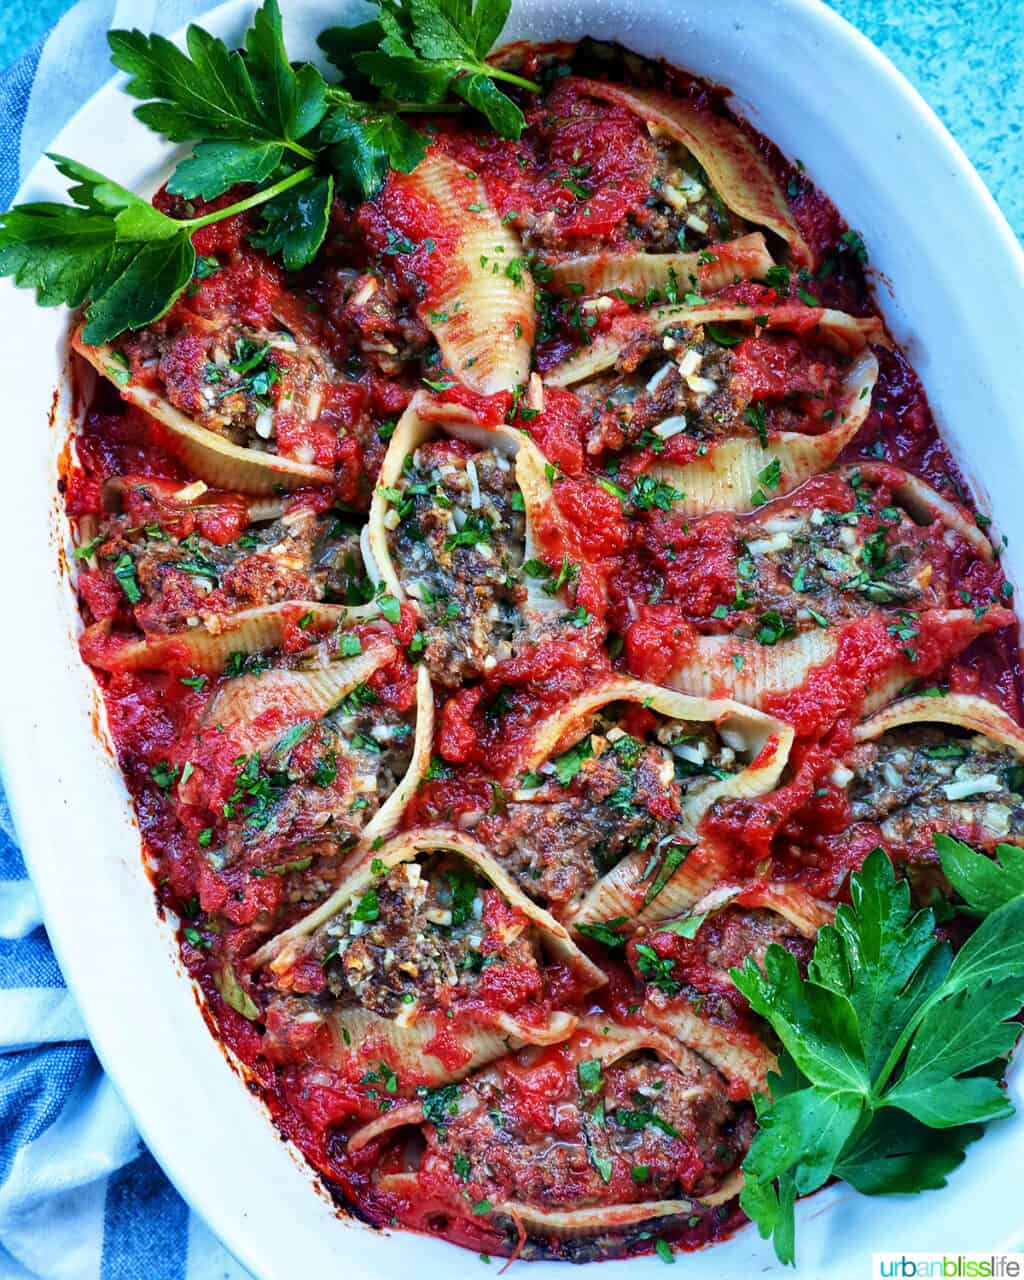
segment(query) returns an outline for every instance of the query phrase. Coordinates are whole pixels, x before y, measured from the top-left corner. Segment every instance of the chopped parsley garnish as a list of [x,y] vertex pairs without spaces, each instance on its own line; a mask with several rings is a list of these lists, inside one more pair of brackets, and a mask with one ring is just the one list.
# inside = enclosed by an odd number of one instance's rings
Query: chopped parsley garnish
[[577,1064],[577,1078],[581,1091],[585,1094],[595,1094],[600,1092],[603,1086],[603,1075],[602,1064],[599,1059],[586,1059]]
[[457,547],[470,547],[489,542],[493,531],[493,521],[489,516],[473,512],[468,515],[461,529],[446,539],[444,549],[449,552]]
[[681,1137],[679,1131],[669,1122],[661,1118],[654,1111],[643,1109],[632,1109],[616,1108],[612,1113],[614,1120],[624,1128],[634,1131],[640,1131],[647,1127],[656,1129],[670,1137]]
[[767,447],[768,435],[764,404],[760,401],[753,401],[744,411],[744,419],[754,428],[762,447]]
[[605,922],[597,922],[590,924],[582,924],[575,926],[576,932],[612,948],[617,948],[625,945],[627,938],[616,931],[627,922],[627,917],[621,916]]
[[386,593],[379,596],[376,601],[380,614],[389,622],[396,626],[401,620],[401,605],[395,596]]
[[691,844],[678,843],[670,846],[660,860],[652,859],[653,865],[646,869],[645,880],[657,869],[655,877],[645,894],[642,905],[646,907],[661,893],[679,867],[683,864],[695,845]]
[[777,610],[771,610],[765,612],[760,618],[756,638],[763,645],[774,645],[784,639],[790,638],[796,633],[793,624],[785,620]]
[[236,677],[246,674],[259,675],[270,669],[271,663],[258,654],[249,654],[239,651],[230,653],[223,668],[223,674],[228,677]]
[[379,906],[377,889],[371,887],[359,898],[352,913],[352,918],[357,921],[364,922],[373,922],[379,918]]
[[662,957],[650,944],[640,943],[636,945],[637,967],[641,975],[651,984],[669,996],[677,995],[682,985],[672,977],[674,962],[671,957]]
[[337,764],[336,755],[333,750],[329,750],[318,760],[311,775],[311,780],[316,787],[325,788],[331,785],[337,777]]
[[557,779],[564,786],[568,786],[573,779],[579,772],[586,760],[594,756],[591,737],[589,734],[570,749],[552,760]]
[[[457,1115],[460,1086],[454,1082],[441,1087],[425,1090],[420,1098],[424,1119],[438,1127],[443,1127],[451,1117]],[[466,1169],[463,1180],[468,1176],[468,1161],[463,1155],[462,1159],[466,1161]]]
[[179,776],[180,770],[178,766],[163,762],[159,762],[150,767],[150,775],[157,787],[164,791],[169,791]]
[[138,584],[135,565],[131,555],[125,551],[118,559],[113,568],[113,574],[129,603],[134,605],[142,599],[142,593]]

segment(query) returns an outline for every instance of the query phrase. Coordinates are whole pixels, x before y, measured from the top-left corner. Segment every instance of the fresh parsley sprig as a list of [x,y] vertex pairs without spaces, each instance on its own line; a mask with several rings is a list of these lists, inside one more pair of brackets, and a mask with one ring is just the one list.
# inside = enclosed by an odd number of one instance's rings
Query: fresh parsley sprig
[[[0,273],[35,291],[41,306],[88,304],[83,339],[97,345],[160,318],[188,285],[197,263],[190,235],[199,228],[249,210],[260,209],[249,240],[295,271],[312,261],[325,237],[336,183],[353,199],[372,197],[391,168],[410,173],[425,155],[425,138],[401,117],[403,112],[446,109],[451,94],[481,111],[502,136],[518,137],[525,123],[521,110],[494,82],[500,80],[535,90],[539,86],[484,61],[508,16],[509,0],[381,0],[379,22],[324,33],[321,42],[346,75],[346,85],[330,85],[311,63],[292,64],[285,48],[278,0],[264,0],[239,51],[194,25],[188,29],[185,51],[165,38],[136,31],[114,31],[108,36],[114,64],[128,75],[127,92],[144,100],[134,112],[145,125],[172,141],[192,143],[192,153],[177,166],[167,184],[171,194],[210,202],[241,183],[254,189],[227,206],[189,218],[171,218],[110,179],[66,157],[52,156],[60,172],[72,181],[71,204],[32,202],[0,214]],[[368,92],[370,102],[354,97],[351,88]]]
[[0,273],[12,275],[19,286],[35,288],[40,305],[78,307],[89,298],[83,337],[88,343],[105,343],[128,328],[137,328],[162,316],[192,277],[197,257],[190,236],[198,228],[280,196],[313,177],[313,167],[303,168],[225,209],[189,219],[172,219],[117,183],[67,157],[51,155],[60,173],[75,183],[68,191],[74,203],[37,202],[21,205],[0,216]]
[[957,954],[936,936],[932,910],[912,911],[908,884],[897,880],[885,851],[877,848],[851,878],[851,905],[838,907],[834,924],[821,929],[805,980],[792,954],[776,944],[766,950],[763,973],[752,957],[730,971],[734,984],[774,1029],[783,1046],[778,1075],[769,1076],[770,1096],[754,1098],[759,1127],[745,1160],[741,1205],[785,1263],[794,1261],[794,1200],[837,1176],[865,1194],[906,1193],[941,1187],[987,1122],[1013,1113],[999,1080],[1021,1027],[1012,1020],[1024,1003],[1024,903],[1019,852],[1001,846],[1002,868],[954,841],[936,841],[945,873],[971,910],[984,918]]
[[385,99],[400,103],[409,98],[420,104],[441,104],[451,92],[481,112],[500,136],[518,138],[526,122],[518,105],[494,83],[499,80],[537,93],[541,87],[534,82],[485,61],[507,20],[511,0],[392,0],[378,0],[379,19],[351,28],[331,28],[320,34],[317,42],[354,91],[366,93],[373,89]]

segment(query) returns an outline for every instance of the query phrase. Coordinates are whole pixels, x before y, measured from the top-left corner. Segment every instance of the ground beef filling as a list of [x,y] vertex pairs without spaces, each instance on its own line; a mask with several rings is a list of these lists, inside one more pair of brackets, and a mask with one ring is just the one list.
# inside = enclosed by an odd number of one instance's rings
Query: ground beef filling
[[921,726],[894,730],[877,741],[860,744],[832,778],[845,787],[853,821],[878,824],[883,840],[898,848],[921,848],[923,856],[928,856],[933,831],[953,832],[987,847],[999,840],[1024,837],[1024,764],[1014,752],[981,735],[959,736],[947,727]]
[[504,813],[485,820],[478,832],[526,894],[558,915],[576,906],[597,881],[634,850],[650,850],[654,859],[668,842],[693,836],[682,820],[682,802],[741,767],[734,752],[707,724],[650,716],[656,722],[644,741],[616,724],[613,712],[611,719],[530,777],[512,796]]
[[[764,444],[770,436],[784,431],[819,435],[834,426],[846,365],[833,349],[783,332],[744,329],[732,324],[686,326],[683,322],[660,335],[642,332],[626,343],[618,355],[614,373],[597,377],[576,390],[590,411],[592,424],[585,443],[590,454],[645,445],[660,453],[676,437],[710,447],[726,438],[753,438]],[[668,301],[680,301],[693,284],[678,281]],[[767,501],[772,483],[770,471],[764,478]],[[676,445],[668,448],[667,458],[680,448]]]
[[134,582],[141,597],[134,609],[135,620],[149,634],[173,633],[201,624],[217,632],[240,610],[276,604],[286,600],[360,603],[369,596],[359,550],[358,529],[332,515],[318,517],[308,509],[299,509],[273,521],[249,526],[236,540],[221,545],[194,533],[180,540],[168,535],[157,523],[134,527],[126,516],[111,517],[100,532],[105,536],[96,553],[100,563],[122,564],[127,555],[134,569]]
[[459,1089],[454,1118],[438,1130],[438,1157],[456,1162],[467,1184],[496,1204],[511,1200],[552,1212],[711,1194],[742,1160],[752,1134],[750,1108],[729,1101],[723,1078],[696,1055],[684,1053],[680,1067],[644,1050],[602,1069],[596,1061],[581,1066],[589,1088],[584,1092],[575,1074],[567,1074],[524,1114],[516,1107],[517,1082],[496,1070],[483,1073]]
[[622,350],[613,373],[590,380],[577,391],[592,420],[585,444],[590,454],[645,444],[658,446],[674,435],[684,434],[707,444],[730,434],[744,434],[742,407],[736,404],[730,383],[731,353],[706,335],[702,325],[690,330],[682,327],[663,336],[640,336]]
[[541,993],[541,963],[535,931],[526,917],[513,909],[468,866],[458,859],[436,859],[424,866],[412,861],[393,868],[357,897],[324,929],[321,941],[326,949],[324,967],[329,994],[344,1006],[358,1005],[388,1018],[411,1019],[420,1014],[445,1009],[474,996],[486,999],[491,988],[503,987],[502,977],[515,977],[515,986],[523,998]]
[[[314,725],[299,724],[283,736],[277,745],[262,756],[240,757],[235,790],[225,809],[225,836],[221,847],[213,855],[221,866],[245,862],[264,869],[268,858],[293,862],[301,847],[324,843],[336,851],[351,848],[365,825],[387,800],[410,765],[415,730],[411,722],[377,699],[376,694],[365,684],[357,686],[333,711]],[[290,851],[287,860],[279,856],[282,850]]]
[[[344,381],[318,348],[298,341],[287,332],[255,330],[236,324],[223,324],[197,319],[189,326],[171,330],[160,322],[120,340],[121,353],[130,365],[133,379],[145,385],[157,385],[168,401],[195,422],[239,446],[276,453],[278,428],[284,420],[293,434],[294,422],[318,420],[325,384]],[[315,459],[312,445],[300,444],[295,452],[295,460],[311,464]]]
[[329,317],[341,333],[348,335],[359,352],[360,364],[370,367],[385,377],[396,377],[410,366],[415,366],[417,372],[431,342],[429,330],[399,293],[394,283],[383,274],[338,271],[334,284],[325,297]]
[[654,125],[648,124],[656,152],[655,170],[651,182],[651,192],[643,208],[630,216],[628,234],[650,252],[687,252],[700,249],[711,243],[738,238],[754,227],[729,210],[700,165],[680,143]]
[[[918,528],[908,520],[884,524],[870,533],[864,532],[858,512],[810,511],[785,511],[743,526],[744,540],[737,543],[737,609],[752,610],[758,618],[773,610],[787,629],[802,630],[865,615],[877,607],[916,610],[925,599],[932,573]],[[736,628],[739,635],[755,634],[758,626],[754,622]]]
[[762,966],[767,948],[774,943],[793,953],[804,971],[815,944],[781,915],[769,910],[728,907],[709,916],[692,939],[681,937],[678,933],[656,930],[629,941],[626,954],[630,968],[643,981],[658,1003],[665,1004],[680,998],[698,1006],[705,1015],[713,1018],[722,1013],[731,1020],[737,1008],[744,1005],[729,976],[730,967],[741,966],[748,956]]
[[525,540],[525,516],[511,461],[492,449],[470,454],[439,442],[420,447],[408,462],[387,515],[389,551],[406,593],[419,604],[425,623],[425,660],[434,681],[453,687],[493,667],[512,654],[514,640],[523,628],[522,607],[527,596],[521,577]]

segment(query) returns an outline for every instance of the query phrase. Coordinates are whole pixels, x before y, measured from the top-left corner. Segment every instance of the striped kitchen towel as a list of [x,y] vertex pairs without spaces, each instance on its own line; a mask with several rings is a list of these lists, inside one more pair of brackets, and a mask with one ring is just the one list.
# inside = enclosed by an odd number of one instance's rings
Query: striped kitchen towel
[[247,1275],[188,1208],[141,1143],[129,1117],[88,1044],[82,1021],[49,946],[3,794],[0,790],[0,1278],[59,1280],[243,1280]]
[[[246,1275],[182,1201],[148,1153],[89,1046],[81,1019],[54,960],[0,789],[0,1280],[172,1280],[244,1280]],[[925,93],[971,155],[1002,203],[1018,235],[1024,234],[1024,196],[1019,145],[1024,124],[1024,82],[1017,73],[1024,60],[1024,9],[1014,0],[835,0],[833,5],[877,42]],[[28,171],[56,132],[111,74],[104,33],[111,27],[135,27],[170,34],[210,5],[208,0],[80,0],[46,39],[0,77],[0,208],[7,208]]]

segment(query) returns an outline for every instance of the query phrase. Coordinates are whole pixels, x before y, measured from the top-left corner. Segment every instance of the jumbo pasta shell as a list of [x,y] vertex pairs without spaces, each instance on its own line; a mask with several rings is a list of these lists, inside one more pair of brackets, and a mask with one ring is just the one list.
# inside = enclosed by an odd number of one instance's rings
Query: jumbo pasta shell
[[239,611],[220,620],[224,625],[215,630],[201,620],[197,626],[175,633],[147,635],[141,638],[124,637],[123,641],[111,636],[110,620],[103,620],[87,628],[81,641],[91,664],[112,671],[177,669],[216,674],[223,670],[226,660],[234,653],[251,655],[275,649],[281,645],[289,625],[294,626],[298,618],[307,618],[311,638],[325,628],[341,628],[377,616],[375,606],[348,607],[309,601],[288,601]]
[[598,81],[582,80],[580,85],[593,96],[630,109],[643,118],[651,129],[663,131],[684,145],[702,166],[727,207],[747,221],[766,227],[787,242],[793,262],[811,267],[815,265],[814,257],[795,220],[782,190],[765,161],[748,138],[732,121],[685,99],[679,99],[655,89],[632,88]]
[[218,731],[239,753],[263,750],[275,740],[282,728],[302,720],[322,717],[357,686],[369,679],[378,669],[394,660],[395,648],[392,639],[382,636],[354,657],[320,661],[318,654],[308,667],[288,668],[279,667],[257,674],[244,674],[229,680],[216,692],[204,715],[204,725],[218,726]]
[[[389,522],[397,521],[396,494],[401,494],[406,462],[426,441],[447,435],[491,451],[508,460],[523,499],[525,535],[521,562],[526,563],[538,557],[536,530],[553,497],[544,457],[529,436],[506,426],[482,427],[473,413],[460,405],[441,402],[419,392],[401,417],[390,442],[373,495],[368,524],[368,550],[380,579],[390,594],[403,601],[410,595],[400,576],[388,539]],[[565,612],[560,594],[544,592],[538,580],[524,574],[525,613],[538,620]],[[417,598],[416,605],[423,612],[423,603]]]
[[156,392],[130,381],[120,386],[112,373],[121,368],[110,345],[90,346],[82,342],[80,328],[72,339],[73,346],[98,372],[117,385],[122,398],[142,410],[159,424],[158,440],[192,472],[211,486],[248,495],[271,498],[283,489],[291,490],[313,485],[332,484],[334,477],[333,470],[312,464],[302,463],[267,452],[241,447],[219,437],[217,433],[198,425]]
[[[867,619],[859,618],[836,626],[808,631],[773,645],[726,636],[697,636],[691,651],[666,679],[667,686],[697,697],[731,697],[753,708],[771,707],[774,698],[804,688],[812,674],[834,660],[845,638],[864,626]],[[979,618],[972,611],[932,609],[921,615],[919,620],[946,634],[945,658],[953,657],[977,637],[1006,625],[1011,618],[1006,610],[990,610]],[[887,672],[863,689],[863,709],[868,712],[889,702],[908,681],[929,674],[910,655],[898,649]]]
[[[498,1200],[493,1207],[496,1214],[510,1217],[518,1226],[537,1237],[578,1238],[621,1231],[629,1227],[692,1212],[695,1207],[717,1205],[732,1199],[742,1187],[742,1173],[737,1168],[724,1176],[719,1186],[699,1197],[663,1199],[558,1210],[544,1209],[518,1199]],[[603,1071],[637,1053],[651,1053],[683,1071],[703,1071],[709,1061],[682,1036],[653,1027],[620,1026],[604,1018],[581,1018],[575,1033],[560,1051],[567,1064],[598,1063]],[[350,1150],[358,1151],[380,1136],[427,1121],[422,1104],[414,1103],[399,1107],[359,1128],[350,1138]],[[384,1175],[378,1184],[383,1189],[413,1197],[419,1193],[419,1172],[411,1170]],[[458,1138],[447,1135],[444,1145],[458,1144]],[[731,1087],[731,1077],[719,1072]],[[677,1023],[673,1030],[680,1032],[683,1026]],[[769,1066],[775,1059],[766,1053]]]
[[435,149],[410,174],[390,173],[387,187],[404,190],[427,207],[452,244],[437,268],[437,275],[426,281],[426,294],[418,311],[439,344],[445,364],[469,389],[485,395],[512,390],[528,380],[535,322],[532,275],[526,270],[520,238],[504,223],[489,201],[483,182],[467,168]]
[[744,1096],[767,1092],[767,1075],[777,1067],[775,1056],[757,1036],[746,1030],[721,1024],[702,1017],[691,1003],[684,999],[667,1000],[660,992],[646,997],[641,1011],[644,1021],[664,1034],[681,1042],[714,1066],[729,1082],[733,1090]]
[[394,790],[363,830],[362,844],[390,835],[400,823],[407,805],[426,774],[430,761],[434,737],[435,709],[434,695],[427,670],[421,665],[417,671],[416,698],[416,723],[412,758],[406,772]]
[[916,695],[899,700],[861,722],[853,731],[856,742],[870,741],[893,729],[915,724],[946,724],[971,731],[989,738],[1009,748],[1024,758],[1024,730],[1002,708],[983,698],[969,694],[947,693],[940,696]]
[[919,477],[890,464],[865,461],[858,464],[838,468],[838,474],[849,481],[859,475],[867,480],[885,484],[908,513],[920,524],[930,524],[937,521],[968,543],[980,558],[990,562],[995,556],[991,541],[962,505],[947,498]]
[[[701,1016],[693,1002],[685,997],[671,997],[650,988],[641,1011],[645,1022],[679,1038],[714,1065],[734,1086],[750,1092],[767,1092],[767,1073],[776,1069],[775,1055],[744,1024],[732,1025],[720,1020],[712,1021]],[[813,939],[822,926],[832,922],[835,907],[814,897],[799,885],[761,880],[749,885],[726,884],[717,886],[692,906],[689,917],[705,916],[734,907],[765,910],[775,913],[791,925],[805,938]],[[652,933],[671,922],[666,921],[660,926],[652,926]]]
[[586,957],[572,939],[567,929],[536,904],[528,899],[481,844],[463,832],[446,828],[419,828],[403,832],[376,849],[366,848],[331,897],[296,924],[267,943],[252,959],[253,966],[268,966],[275,975],[282,975],[293,964],[306,939],[331,918],[350,900],[370,887],[377,875],[416,858],[421,853],[452,851],[471,864],[518,910],[538,928],[545,948],[554,959],[574,972],[582,984],[592,990],[607,982],[604,973]]
[[[762,495],[762,474],[769,468],[780,468],[773,492],[780,497],[833,464],[868,416],[879,366],[869,344],[888,345],[888,340],[878,318],[860,319],[840,312],[787,305],[768,309],[758,319],[763,329],[804,333],[812,330],[815,337],[851,359],[835,408],[834,426],[817,436],[783,430],[763,443],[748,436],[726,438],[708,448],[706,455],[683,465],[655,461],[648,471],[673,486],[683,494],[672,505],[684,515],[700,515],[715,511],[750,512]],[[629,340],[642,333],[659,334],[677,325],[712,323],[755,324],[750,308],[709,305],[656,308],[641,318],[629,317],[549,371],[545,379],[554,386],[568,386],[612,368]]]
[[613,677],[598,684],[543,721],[525,747],[520,763],[525,770],[535,771],[559,751],[583,737],[595,712],[611,703],[631,702],[671,719],[712,723],[718,735],[732,750],[750,759],[748,765],[730,776],[709,783],[683,799],[676,844],[691,846],[684,859],[675,863],[671,845],[659,859],[646,849],[633,849],[592,887],[578,904],[570,904],[567,915],[574,927],[625,916],[633,925],[681,913],[720,881],[728,861],[723,850],[700,838],[700,821],[719,800],[759,795],[775,786],[785,765],[793,739],[792,730],[782,722],[734,702],[688,697],[652,684],[623,677]]
[[886,848],[893,860],[909,866],[909,874],[926,902],[935,888],[949,892],[940,875],[933,842],[933,833],[949,834],[978,849],[991,850],[1000,844],[1024,844],[1024,730],[997,705],[973,694],[916,694],[899,699],[864,720],[854,731],[854,745],[839,763],[830,781],[847,792],[852,830],[863,829]]
[[[613,368],[628,342],[641,334],[660,335],[673,328],[707,323],[718,324],[734,323],[754,327],[753,309],[711,301],[698,304],[681,303],[653,307],[647,311],[622,317],[605,332],[547,371],[544,382],[554,386],[568,387]],[[758,314],[758,328],[811,334],[843,354],[853,357],[863,352],[868,345],[890,346],[890,341],[878,317],[854,317],[835,310],[786,303],[767,307]]]
[[761,488],[760,474],[778,462],[779,468],[778,492],[783,495],[831,465],[857,433],[871,408],[871,393],[878,376],[878,361],[869,350],[854,359],[846,377],[835,427],[818,436],[783,431],[765,445],[747,438],[727,440],[708,450],[707,456],[683,466],[655,463],[650,472],[681,490],[684,496],[674,506],[686,515],[700,515],[716,510],[749,511],[756,505],[755,496]]
[[[306,1035],[312,1026],[318,1033],[317,1061],[327,1069],[348,1073],[385,1062],[396,1072],[402,1088],[433,1087],[456,1081],[526,1043],[511,1032],[506,1025],[460,1027],[458,1042],[464,1056],[459,1066],[446,1065],[430,1050],[437,1037],[447,1031],[444,1017],[424,1016],[406,1027],[367,1009],[353,1008],[335,1012],[304,1009],[297,1019]],[[545,1027],[531,1029],[529,1043],[556,1042],[569,1036],[577,1023],[574,1015],[554,1013]],[[362,1136],[364,1143],[397,1123],[413,1123],[414,1106],[398,1106],[381,1118],[381,1124]],[[279,1003],[271,1021],[276,1051],[280,1054],[292,1020]],[[402,1120],[403,1112],[411,1118]]]
[[[363,633],[364,650],[354,657],[330,660],[318,647],[301,659],[310,665],[293,668],[276,667],[227,679],[214,694],[203,714],[182,796],[188,804],[202,804],[228,819],[236,817],[234,803],[223,805],[224,779],[234,780],[236,802],[241,800],[239,764],[250,770],[254,783],[262,771],[285,778],[276,796],[267,795],[263,818],[225,831],[225,847],[232,862],[253,857],[265,867],[268,852],[321,845],[332,854],[330,866],[319,869],[321,897],[344,871],[345,861],[337,861],[341,851],[349,862],[361,847],[393,831],[429,764],[434,722],[433,692],[426,671],[417,671],[415,704],[406,712],[387,708],[365,682],[395,660],[396,648],[389,638]],[[315,734],[317,767],[330,760],[329,777],[318,779],[308,763],[292,775],[290,762],[298,746]],[[364,735],[346,728],[358,716],[371,717]],[[380,728],[380,742],[371,736]]]
[[[284,994],[291,990],[303,965],[329,953],[332,935],[321,931],[355,898],[360,904],[371,886],[393,869],[426,853],[454,854],[473,867],[536,932],[537,939],[552,961],[568,970],[581,990],[592,990],[606,982],[605,974],[575,945],[566,929],[522,894],[482,845],[459,831],[425,828],[401,833],[385,843],[364,840],[335,892],[324,904],[266,944],[250,958],[249,965]],[[558,1009],[526,1018],[507,1008],[458,1015],[451,1023],[431,1009],[415,1009],[391,1018],[367,1013],[366,1005],[331,1010],[319,1002],[307,1009],[300,1003],[296,1021],[304,1027],[311,1019],[328,1027],[335,1061],[352,1061],[367,1048],[363,1030],[372,1028],[374,1052],[416,1083],[440,1083],[458,1079],[480,1064],[505,1054],[510,1046],[555,1044],[567,1038],[576,1026],[577,1016]],[[436,1041],[443,1035],[446,1048],[439,1048]]]
[[740,794],[756,794],[771,787],[784,766],[793,739],[792,730],[781,722],[737,702],[687,696],[651,683],[615,675],[601,681],[545,719],[527,741],[519,764],[524,770],[534,771],[566,745],[582,736],[593,714],[612,702],[629,702],[644,706],[675,720],[712,722],[727,744],[749,756],[755,763],[730,779],[720,780],[703,789],[694,803],[684,804],[683,819],[695,827],[705,812],[720,799]]
[[649,289],[657,289],[661,293],[674,282],[685,291],[691,287],[690,280],[696,280],[702,294],[711,294],[739,280],[759,279],[774,265],[761,233],[753,233],[715,245],[712,250],[699,253],[606,253],[583,255],[558,262],[551,269],[550,287],[557,292],[588,295],[605,294],[618,290],[643,300]]

